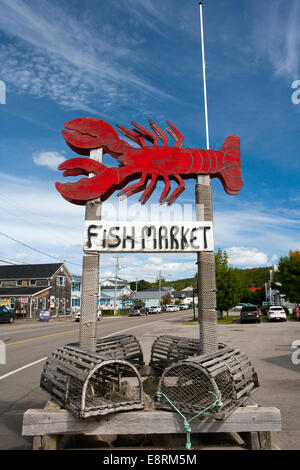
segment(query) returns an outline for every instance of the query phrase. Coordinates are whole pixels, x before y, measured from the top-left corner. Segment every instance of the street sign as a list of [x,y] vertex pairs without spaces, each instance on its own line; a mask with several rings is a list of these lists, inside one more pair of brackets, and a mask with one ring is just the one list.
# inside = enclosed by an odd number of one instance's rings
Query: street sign
[[151,253],[156,252],[179,253],[205,251],[213,251],[213,231],[212,222],[197,222],[163,223],[135,222],[109,222],[88,220],[85,225],[85,231],[84,250],[87,252],[100,252],[107,253],[128,252]]

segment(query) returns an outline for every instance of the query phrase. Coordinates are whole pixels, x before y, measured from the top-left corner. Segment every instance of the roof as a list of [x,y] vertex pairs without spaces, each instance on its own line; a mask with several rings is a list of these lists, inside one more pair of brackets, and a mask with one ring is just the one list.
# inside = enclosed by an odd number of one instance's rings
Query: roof
[[47,287],[18,287],[0,288],[0,297],[17,297],[22,296],[20,297],[32,296],[41,292],[51,289],[51,285]]
[[134,298],[143,299],[160,299],[158,298],[163,297],[166,295],[170,293],[167,291],[162,290],[161,293],[161,297],[159,291],[145,290],[147,291],[138,291],[138,292],[133,294]]
[[49,264],[38,264],[8,265],[0,265],[0,279],[2,280],[17,279],[21,280],[30,279],[37,279],[48,278],[52,277],[55,273],[64,263],[53,263]]
[[[112,288],[108,289],[104,289],[102,286],[100,293],[100,298],[114,298],[115,294],[115,290]],[[121,289],[117,289],[116,292],[116,297],[119,297],[124,295],[124,293]]]

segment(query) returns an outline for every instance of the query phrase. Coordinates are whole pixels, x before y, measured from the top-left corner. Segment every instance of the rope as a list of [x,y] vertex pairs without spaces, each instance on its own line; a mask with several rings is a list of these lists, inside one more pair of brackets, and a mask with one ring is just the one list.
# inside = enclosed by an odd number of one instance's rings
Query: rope
[[216,407],[222,407],[223,405],[222,401],[221,400],[221,392],[220,392],[218,397],[214,392],[210,391],[207,392],[210,393],[215,396],[215,401],[210,405],[204,409],[188,420],[174,404],[165,394],[161,392],[157,392],[155,393],[150,401],[150,405],[152,404],[156,396],[159,398],[164,397],[170,404],[180,415],[183,418],[184,422],[184,427],[187,434],[186,450],[190,450],[191,448],[191,432],[192,430],[190,426],[191,421],[192,421],[207,411],[211,408]]

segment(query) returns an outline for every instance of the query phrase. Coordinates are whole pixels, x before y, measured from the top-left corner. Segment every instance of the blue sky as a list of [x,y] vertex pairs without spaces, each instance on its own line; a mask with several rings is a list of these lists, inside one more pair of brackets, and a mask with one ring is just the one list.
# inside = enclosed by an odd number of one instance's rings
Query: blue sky
[[[54,257],[68,259],[71,272],[79,273],[81,265],[84,209],[68,203],[55,191],[54,183],[63,179],[56,168],[61,161],[74,156],[61,137],[60,131],[68,120],[84,116],[92,116],[129,127],[131,119],[146,127],[148,119],[152,119],[164,128],[169,118],[185,136],[184,146],[205,148],[205,138],[198,1],[186,0],[85,0],[0,0],[0,78],[6,85],[6,104],[0,104],[0,190],[1,232]],[[219,180],[212,181],[215,230],[215,248],[227,249],[232,266],[246,267],[265,266],[277,261],[291,249],[299,249],[300,201],[299,176],[300,106],[292,103],[292,82],[300,78],[300,3],[296,0],[209,0],[204,3],[204,15],[209,124],[211,147],[218,149],[229,134],[237,134],[241,140],[242,177],[245,185],[238,196],[227,196]],[[160,269],[167,280],[194,275],[196,266],[194,255],[173,256],[168,255],[144,256],[127,255],[122,257],[120,275],[131,280],[137,278],[155,279]],[[17,262],[52,262],[50,258],[0,235],[0,258]],[[194,202],[194,182],[188,179],[185,191],[177,201],[179,208]],[[106,254],[101,260],[101,275],[105,277],[114,275],[114,259]],[[137,203],[138,196],[133,196],[126,201],[134,218],[140,209]],[[103,217],[109,219],[110,209],[119,205],[115,194],[106,204]],[[160,182],[148,203],[157,203],[163,186]],[[118,163],[106,155],[103,162],[110,166]]]

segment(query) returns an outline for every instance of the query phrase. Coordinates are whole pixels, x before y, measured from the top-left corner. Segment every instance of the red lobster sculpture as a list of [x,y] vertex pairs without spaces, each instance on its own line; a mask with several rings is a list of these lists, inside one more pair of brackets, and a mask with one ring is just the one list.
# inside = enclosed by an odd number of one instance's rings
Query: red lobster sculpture
[[[66,129],[62,133],[68,145],[77,153],[83,155],[89,155],[91,149],[102,147],[104,153],[108,153],[120,163],[119,167],[110,168],[89,158],[74,158],[66,161],[59,166],[59,170],[65,170],[63,176],[90,175],[90,178],[83,178],[74,183],[56,183],[56,188],[66,200],[79,205],[84,205],[87,201],[100,197],[103,202],[115,189],[119,189],[140,176],[140,180],[136,183],[122,189],[118,194],[122,199],[128,197],[137,192],[144,191],[139,200],[144,205],[155,188],[158,177],[164,179],[165,185],[159,201],[162,205],[166,201],[170,206],[186,188],[183,179],[201,174],[220,178],[226,192],[231,195],[238,194],[242,186],[240,152],[240,140],[235,134],[228,137],[220,150],[211,150],[187,148],[182,148],[183,136],[170,121],[166,121],[169,126],[166,130],[175,141],[173,148],[168,145],[168,135],[150,119],[149,123],[153,133],[132,121],[134,127],[132,131],[118,125],[119,132],[137,144],[139,148],[134,147],[120,138],[111,125],[99,119],[87,117],[73,120],[65,124]],[[168,196],[170,189],[170,176],[178,181],[178,187]],[[151,182],[147,187],[147,180],[151,175]],[[158,139],[163,142],[159,145]],[[146,141],[151,142],[148,146]]]

